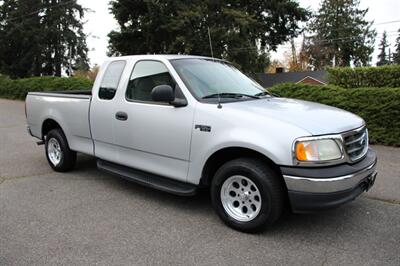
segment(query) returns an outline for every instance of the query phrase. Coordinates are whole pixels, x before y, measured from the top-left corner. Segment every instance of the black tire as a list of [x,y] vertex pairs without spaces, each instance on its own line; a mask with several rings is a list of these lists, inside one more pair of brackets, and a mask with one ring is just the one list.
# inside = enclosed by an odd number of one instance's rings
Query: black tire
[[[52,169],[58,172],[66,172],[74,168],[76,161],[76,153],[77,152],[70,150],[66,137],[61,129],[54,129],[49,131],[46,137],[45,144],[45,151],[46,157]],[[57,142],[61,151],[58,162],[56,164],[50,157],[49,145],[53,144],[51,143],[58,145],[53,141]]]
[[[229,226],[237,230],[244,232],[257,232],[273,224],[278,220],[282,213],[285,205],[285,189],[282,179],[277,172],[272,169],[266,162],[253,158],[239,158],[226,163],[218,169],[212,181],[211,196],[213,206],[220,218]],[[244,176],[255,184],[261,197],[261,206],[258,213],[254,212],[254,218],[249,221],[242,221],[235,219],[232,215],[228,214],[223,205],[221,198],[221,189],[225,181],[234,176]],[[240,197],[239,193],[235,196]],[[250,197],[248,200],[251,202]]]

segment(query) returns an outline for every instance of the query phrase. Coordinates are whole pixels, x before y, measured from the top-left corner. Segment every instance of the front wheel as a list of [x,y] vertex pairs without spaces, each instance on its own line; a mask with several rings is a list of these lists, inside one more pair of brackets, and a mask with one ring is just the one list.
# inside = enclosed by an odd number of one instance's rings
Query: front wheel
[[213,205],[218,215],[226,224],[235,229],[246,232],[252,232],[262,230],[265,226],[272,225],[281,215],[283,210],[285,198],[284,195],[284,187],[281,180],[276,172],[263,161],[251,158],[240,158],[225,163],[216,173],[212,181],[211,196]]
[[70,149],[66,138],[64,134],[61,129],[52,129],[47,135],[45,141],[45,151],[48,162],[53,169],[58,172],[65,172],[71,170],[75,166],[76,158],[76,152],[71,150]]

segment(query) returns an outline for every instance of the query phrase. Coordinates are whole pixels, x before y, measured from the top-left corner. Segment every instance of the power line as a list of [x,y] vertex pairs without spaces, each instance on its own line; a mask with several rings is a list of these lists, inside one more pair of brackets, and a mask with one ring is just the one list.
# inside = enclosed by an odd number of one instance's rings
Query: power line
[[[313,42],[320,43],[335,41],[344,41],[348,40],[351,41],[359,39],[363,39],[363,36],[359,36],[354,35],[350,36],[338,38],[326,39],[317,39]],[[387,37],[396,36],[397,36],[398,31],[396,30],[392,30],[394,31],[384,31],[376,34],[378,35],[382,35],[384,32],[389,33],[394,33],[392,34],[387,34]],[[300,44],[303,42],[301,41],[297,41],[296,44]],[[305,38],[309,38],[311,37],[307,37]]]
[[[314,43],[320,44],[322,43],[335,41],[338,42],[347,42],[354,41],[358,39],[362,39],[362,37],[354,36],[348,36],[348,37],[329,39],[315,40]],[[6,19],[9,21],[14,21],[19,19],[28,17],[33,15],[38,14],[43,11],[44,8],[48,8],[49,7],[44,7],[40,9],[18,17],[10,18]],[[400,23],[400,20],[393,20],[391,21],[387,21],[378,23],[374,23],[370,25],[385,25],[389,24]],[[57,8],[77,1],[75,0],[71,0],[66,2],[61,2],[57,4],[51,6],[51,8]],[[248,46],[250,47],[227,48],[230,50],[251,50],[257,47],[252,46],[254,47]],[[278,45],[280,48],[291,47],[290,45]],[[397,35],[395,34],[390,34],[386,36],[389,37]],[[273,35],[276,36],[284,36],[286,37],[288,35]],[[387,33],[394,32],[398,32],[396,31],[387,31]],[[296,44],[300,44],[303,42],[296,42]],[[381,34],[383,33],[379,33],[379,35]]]
[[[400,23],[400,20],[393,20],[395,21],[390,21],[378,23],[371,24],[372,26],[375,25],[379,25],[395,23]],[[267,38],[271,36],[278,37],[288,37],[288,35],[286,34],[270,34]],[[330,40],[328,41],[335,40],[344,39],[353,38],[353,36],[351,37],[346,37],[334,39],[329,39],[322,40],[320,41]],[[393,31],[386,31],[386,33],[397,32],[399,31],[395,30]],[[383,32],[381,33],[377,33],[377,35],[379,35],[383,34]],[[298,43],[297,41],[296,43]]]
[[[49,7],[45,7],[38,10],[34,11],[33,11],[29,13],[18,17],[13,17],[5,19],[8,21],[14,21],[22,18],[26,18],[36,14],[38,14],[43,11],[44,8],[48,8]],[[71,3],[76,1],[74,0],[69,0],[71,1],[64,2],[58,3],[60,4],[52,5],[51,8],[59,7],[70,4]]]
[[388,21],[379,23],[375,23],[371,25],[383,25],[387,24],[400,23],[400,20],[394,20],[392,21]]
[[[321,44],[334,41],[338,43],[352,42],[355,41],[364,39],[361,37],[354,36],[350,36],[348,37],[339,38],[333,39],[328,39],[318,40],[314,41],[314,43],[319,44]],[[228,50],[234,51],[238,51],[242,50],[244,51],[249,50],[253,50],[258,47],[252,46],[248,46],[246,47],[241,47],[229,48],[228,46]],[[278,44],[279,48],[289,48],[292,46],[290,45],[279,45]],[[397,36],[397,34],[388,34],[387,37]],[[298,42],[295,42],[295,44],[302,44],[302,41]],[[377,41],[379,40],[375,40],[375,42]],[[396,32],[398,31],[393,31]]]

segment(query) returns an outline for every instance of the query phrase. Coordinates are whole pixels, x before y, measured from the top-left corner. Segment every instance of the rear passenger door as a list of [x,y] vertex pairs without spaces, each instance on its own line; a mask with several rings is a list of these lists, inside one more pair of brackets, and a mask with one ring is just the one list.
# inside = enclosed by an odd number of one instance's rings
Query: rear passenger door
[[99,75],[103,75],[103,77],[99,84],[94,85],[98,86],[97,93],[92,94],[92,100],[90,110],[90,123],[92,136],[95,148],[95,156],[102,159],[114,162],[117,162],[118,156],[118,150],[113,139],[115,138],[112,125],[115,119],[115,105],[117,104],[116,93],[122,86],[121,78],[127,62],[123,60],[111,61],[106,67],[104,73],[99,73]]
[[141,60],[135,63],[128,82],[127,83],[123,97],[119,97],[120,101],[116,111],[126,115],[126,120],[114,120],[115,140],[119,155],[118,160],[121,164],[156,174],[184,181],[186,181],[189,159],[192,123],[193,119],[193,107],[189,105],[184,107],[175,107],[166,103],[156,102],[152,101],[151,92],[154,87],[160,85],[170,85],[175,91],[176,98],[184,98],[184,96],[164,63],[160,61],[148,60]]

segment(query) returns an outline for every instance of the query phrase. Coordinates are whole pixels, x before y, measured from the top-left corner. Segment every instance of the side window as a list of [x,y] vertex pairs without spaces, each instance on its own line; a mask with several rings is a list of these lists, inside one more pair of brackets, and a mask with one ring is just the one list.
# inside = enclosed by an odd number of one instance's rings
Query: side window
[[110,100],[114,98],[123,71],[125,67],[126,62],[124,61],[114,61],[109,64],[103,76],[103,78],[101,82],[98,95],[100,99],[106,100]]
[[[159,85],[169,85],[175,90],[175,94],[178,96],[178,92],[181,96],[179,89],[176,89],[176,84],[165,65],[163,63],[156,61],[148,61],[144,60],[136,63],[130,78],[126,92],[126,97],[128,100],[145,101],[152,101],[151,93],[153,88]],[[184,96],[179,97],[180,98]]]

